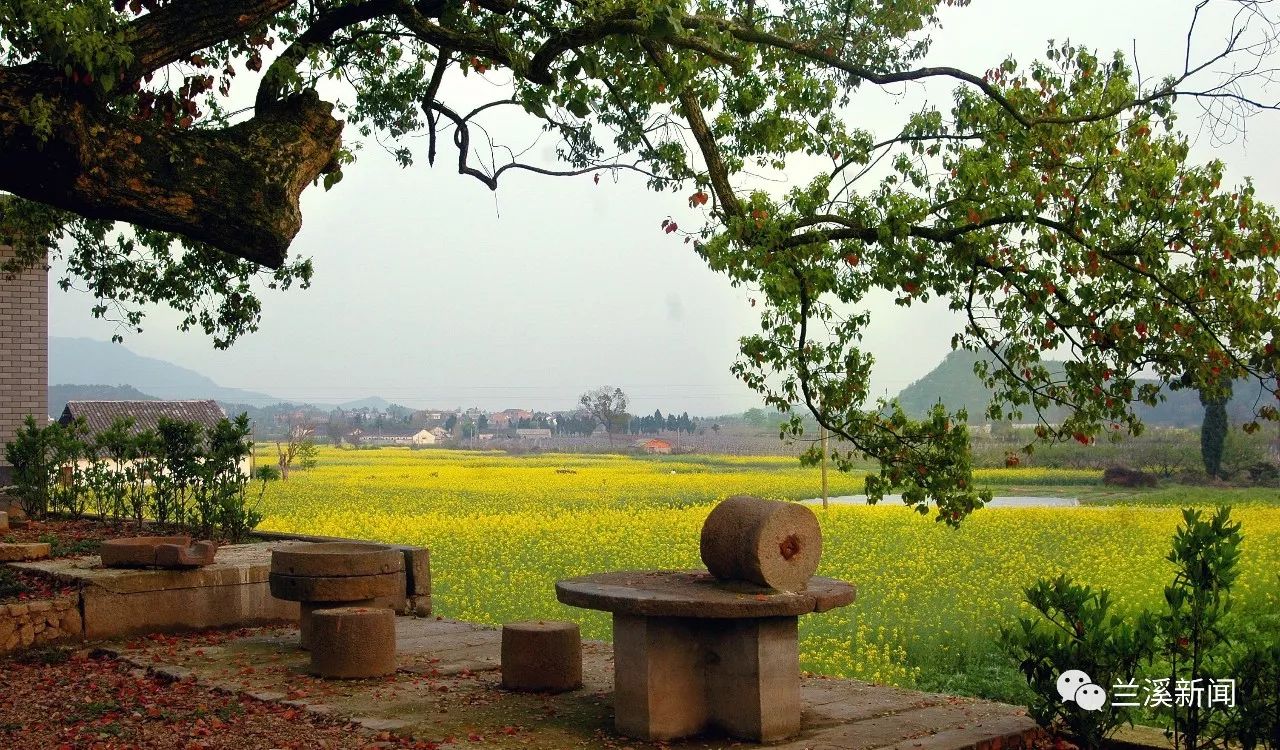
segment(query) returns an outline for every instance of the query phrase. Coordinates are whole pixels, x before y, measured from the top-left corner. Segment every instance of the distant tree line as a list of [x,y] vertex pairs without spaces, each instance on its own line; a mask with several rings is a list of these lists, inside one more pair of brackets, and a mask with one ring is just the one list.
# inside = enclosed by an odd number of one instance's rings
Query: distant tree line
[[657,434],[664,431],[671,432],[683,432],[693,434],[697,428],[697,422],[690,417],[687,411],[678,416],[671,412],[664,417],[661,410],[655,410],[653,415],[639,417],[631,415],[627,430],[630,434]]

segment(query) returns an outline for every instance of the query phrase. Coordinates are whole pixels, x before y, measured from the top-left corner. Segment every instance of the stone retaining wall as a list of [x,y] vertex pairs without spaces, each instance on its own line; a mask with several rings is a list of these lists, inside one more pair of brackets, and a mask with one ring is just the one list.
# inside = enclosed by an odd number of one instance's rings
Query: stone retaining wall
[[83,636],[82,619],[79,608],[79,595],[70,595],[51,600],[40,600],[0,605],[0,655],[8,654],[16,650],[70,640],[80,640]]

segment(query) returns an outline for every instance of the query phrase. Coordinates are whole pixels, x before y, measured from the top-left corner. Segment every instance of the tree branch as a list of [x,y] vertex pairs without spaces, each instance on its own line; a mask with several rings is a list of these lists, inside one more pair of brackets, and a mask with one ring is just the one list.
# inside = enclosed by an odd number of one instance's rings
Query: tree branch
[[[0,190],[90,218],[124,221],[152,229],[174,232],[267,267],[279,269],[302,222],[298,198],[305,187],[332,166],[343,126],[331,114],[332,107],[312,91],[292,97],[249,121],[216,130],[174,129],[121,117],[89,97],[62,86],[56,71],[34,64],[0,71]],[[45,138],[23,119],[28,106],[38,97],[49,107],[52,134]]]
[[127,43],[135,55],[131,72],[136,77],[185,58],[198,51],[229,39],[260,24],[296,2],[296,0],[177,0],[139,17],[126,27]]

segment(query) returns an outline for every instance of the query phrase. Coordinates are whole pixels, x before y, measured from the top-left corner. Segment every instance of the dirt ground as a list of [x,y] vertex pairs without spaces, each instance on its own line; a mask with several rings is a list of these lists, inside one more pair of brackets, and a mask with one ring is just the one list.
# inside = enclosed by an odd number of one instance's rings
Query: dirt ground
[[367,731],[338,719],[329,719],[285,705],[215,691],[188,680],[169,683],[120,661],[83,650],[50,649],[30,652],[0,663],[0,746],[12,750],[267,750],[271,748],[353,750],[368,748],[436,748],[436,744]]

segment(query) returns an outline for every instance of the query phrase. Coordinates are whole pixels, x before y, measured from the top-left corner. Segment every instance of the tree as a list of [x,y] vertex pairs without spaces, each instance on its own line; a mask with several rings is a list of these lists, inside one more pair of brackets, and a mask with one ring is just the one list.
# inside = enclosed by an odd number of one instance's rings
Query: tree
[[1224,392],[1215,393],[1200,392],[1200,400],[1205,410],[1200,435],[1201,456],[1206,475],[1211,478],[1223,477],[1222,460],[1229,429],[1229,423],[1226,407],[1231,397],[1232,390],[1229,383]]
[[340,407],[332,411],[326,424],[326,434],[333,445],[340,446],[353,427],[347,415]]
[[612,446],[614,432],[625,431],[630,416],[626,412],[628,401],[627,397],[621,389],[608,386],[603,386],[580,395],[579,404],[596,426],[601,424],[605,429],[611,446]]
[[289,426],[283,441],[279,440],[275,442],[278,454],[277,463],[281,480],[287,480],[291,468],[295,459],[302,457],[309,457],[314,461],[314,445],[313,436],[315,432],[315,425],[310,423],[298,422]]
[[[685,228],[669,217],[660,227],[753,294],[762,330],[743,339],[733,372],[785,416],[784,434],[799,436],[807,413],[847,447],[831,456],[838,467],[852,470],[863,457],[881,464],[866,489],[873,501],[894,490],[919,509],[935,501],[940,519],[954,524],[986,499],[973,489],[964,414],[939,407],[918,421],[868,395],[872,358],[859,344],[870,321],[867,296],[888,290],[902,306],[943,299],[966,321],[952,345],[994,355],[978,372],[995,392],[988,417],[1038,422],[1037,440],[1089,442],[1103,433],[1141,432],[1134,406],[1159,400],[1159,384],[1139,385],[1140,371],[1167,383],[1187,372],[1198,389],[1248,377],[1262,385],[1278,371],[1273,332],[1280,329],[1275,210],[1258,200],[1251,182],[1224,187],[1222,163],[1190,163],[1188,139],[1176,128],[1175,100],[1199,104],[1217,134],[1240,129],[1248,114],[1277,107],[1260,96],[1272,67],[1260,58],[1280,40],[1271,5],[1244,0],[1198,3],[1190,16],[1183,66],[1153,75],[1126,54],[1101,55],[1083,45],[1051,43],[1036,61],[994,60],[985,72],[922,63],[942,8],[967,1],[692,4],[645,0],[606,4],[529,0],[335,0],[323,4],[293,0],[0,0],[0,189],[12,194],[0,208],[0,238],[20,251],[9,268],[62,259],[75,282],[99,295],[95,312],[136,328],[145,303],[169,304],[223,347],[256,327],[261,309],[255,276],[278,288],[308,284],[312,264],[287,253],[302,220],[297,197],[313,181],[333,188],[354,156],[340,143],[344,124],[388,144],[402,164],[437,160],[443,134],[456,147],[456,171],[494,190],[515,169],[565,177],[637,172],[656,190],[681,190],[706,224]],[[909,83],[941,87],[937,95],[885,133],[856,118],[876,88]],[[518,111],[556,139],[560,164],[514,162],[494,113]],[[457,74],[484,75],[492,67],[512,82],[494,100],[465,111],[458,107],[474,93]],[[751,172],[761,168],[792,168],[794,188],[784,195],[752,190]],[[231,89],[255,85],[253,111],[241,113]],[[1069,358],[1064,369],[1045,366],[1044,352]],[[1258,406],[1257,418],[1280,418],[1274,406]],[[875,165],[884,167],[877,183],[863,185]]]

